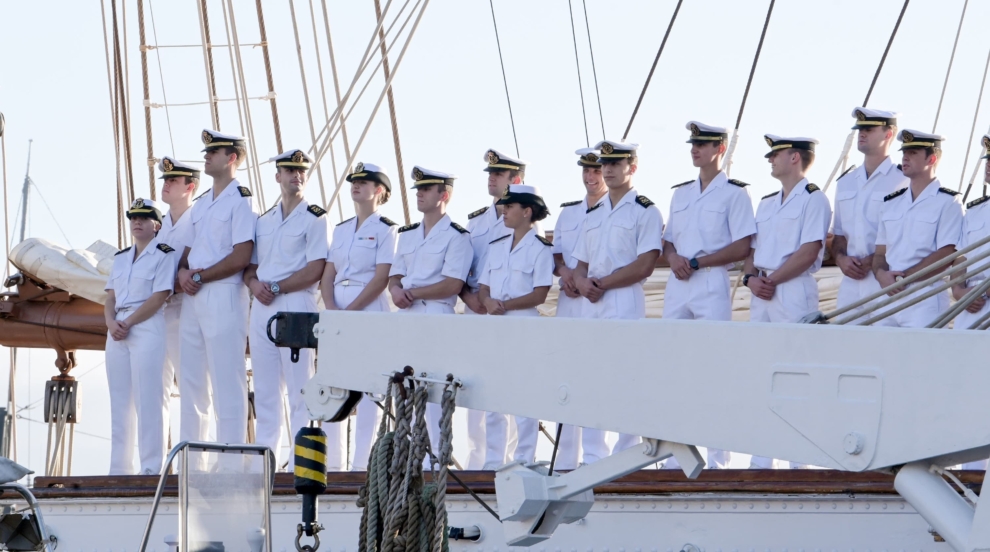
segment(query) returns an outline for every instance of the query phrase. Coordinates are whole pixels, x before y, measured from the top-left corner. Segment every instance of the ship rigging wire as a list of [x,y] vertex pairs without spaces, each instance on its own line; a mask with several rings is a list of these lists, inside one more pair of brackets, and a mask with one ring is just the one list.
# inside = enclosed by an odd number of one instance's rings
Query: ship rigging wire
[[588,37],[588,43],[590,55],[597,101],[603,140],[605,139],[605,133],[604,120],[602,112],[600,92],[597,77],[597,73],[590,29],[590,23],[588,17],[586,5],[586,1],[582,0],[582,4],[586,26],[586,30]]
[[572,4],[572,0],[568,0],[569,18],[572,34],[576,68],[583,121],[586,138],[586,146],[590,147],[590,138],[588,130],[588,126],[583,89],[583,85],[581,75],[580,58],[579,58],[573,12]]
[[[411,222],[405,183],[405,173],[401,149],[393,90],[389,85],[386,90],[390,116],[390,121],[393,139],[394,152],[396,157],[397,171],[399,180],[404,219],[406,226]],[[384,79],[388,80],[391,74],[386,47],[385,36],[381,28],[378,29]],[[380,18],[382,14],[379,0],[374,0],[376,17]]]
[[149,12],[151,20],[153,36],[156,44],[153,46],[147,46],[147,49],[156,49],[156,56],[161,86],[167,126],[172,156],[176,156],[175,151],[174,141],[169,109],[165,89],[163,72],[160,52],[157,51],[157,43],[158,41],[152,0],[148,0],[149,6]]
[[[327,7],[326,0],[321,0],[321,6],[330,62],[336,100],[339,107],[341,101],[340,86],[331,31],[329,23],[329,17]],[[345,158],[350,156],[350,147],[346,127],[346,123],[342,123],[341,127],[345,154]],[[335,152],[331,146],[330,152],[332,165],[336,166]],[[338,206],[338,210],[343,219],[342,207]],[[405,199],[405,190],[403,186],[402,191],[404,201]],[[404,182],[400,174],[400,182]],[[346,166],[343,170],[350,170]],[[325,115],[329,118],[329,112]]]
[[[967,141],[966,152],[963,158],[963,167],[960,174],[959,184],[956,191],[961,191],[965,176],[978,117],[984,93],[988,72],[990,69],[990,51],[988,51],[987,59],[985,65],[980,88],[972,120],[969,136]],[[962,200],[965,203],[971,189],[971,184],[966,190]],[[976,163],[978,169],[980,163],[978,159]],[[982,147],[980,153],[982,157]]]
[[[290,16],[293,29],[303,94],[311,140],[316,142],[316,134],[313,119],[312,110],[302,53],[302,49],[296,14],[294,4],[294,0],[289,0]],[[323,177],[321,164],[316,164],[315,168],[321,196],[321,203],[326,205],[326,192]],[[322,68],[320,74],[321,87],[323,86],[322,81]],[[337,176],[334,169],[334,175],[335,181]],[[325,95],[324,96],[324,106],[326,106]]]
[[936,131],[937,126],[942,108],[949,79],[953,66],[959,40],[968,5],[969,0],[965,0],[960,17],[944,80],[936,113],[932,127],[932,134]]
[[489,0],[492,17],[492,21],[495,35],[501,70],[506,97],[516,154],[517,159],[520,155],[518,142],[509,92],[502,53],[493,2],[493,0]]
[[666,44],[682,4],[684,0],[678,0],[677,4],[670,20],[656,56],[647,77],[632,114],[622,137],[622,141],[626,140],[637,115],[653,76],[658,63]]

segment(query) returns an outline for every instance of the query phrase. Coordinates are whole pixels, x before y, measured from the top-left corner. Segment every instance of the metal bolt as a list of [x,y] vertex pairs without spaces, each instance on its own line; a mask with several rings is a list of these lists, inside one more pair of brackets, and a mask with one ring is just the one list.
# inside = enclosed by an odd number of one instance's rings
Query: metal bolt
[[843,444],[845,452],[850,455],[857,455],[861,453],[865,445],[865,437],[861,434],[857,432],[850,432],[844,437]]

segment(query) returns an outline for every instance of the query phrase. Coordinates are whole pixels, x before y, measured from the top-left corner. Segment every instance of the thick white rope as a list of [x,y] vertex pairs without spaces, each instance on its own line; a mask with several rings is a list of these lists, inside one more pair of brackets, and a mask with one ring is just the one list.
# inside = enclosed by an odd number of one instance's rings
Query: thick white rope
[[[316,138],[311,105],[302,52],[302,48],[299,34],[296,14],[294,6],[294,0],[289,0],[290,13],[294,35],[304,99],[311,138],[314,143]],[[326,194],[321,165],[316,163],[315,167],[321,196],[321,203],[326,205]],[[322,88],[322,71],[320,77]],[[317,42],[316,47],[318,52],[319,46]]]
[[856,130],[852,130],[848,136],[845,143],[841,154],[829,176],[823,188],[823,193],[827,192],[840,169],[846,166],[851,148],[856,132]]
[[729,142],[723,163],[723,170],[729,177],[731,170],[734,153],[736,149],[739,135],[738,129],[734,129],[730,138]]
[[[227,14],[227,6],[225,2],[221,1],[221,5],[224,22],[224,28],[228,46],[228,53],[230,60],[231,76],[234,87],[239,126],[239,134],[245,137],[245,122],[240,99],[240,91],[236,71],[235,59],[231,36],[230,25]],[[247,171],[248,182],[248,186],[257,197],[257,191],[254,185],[253,172]]]

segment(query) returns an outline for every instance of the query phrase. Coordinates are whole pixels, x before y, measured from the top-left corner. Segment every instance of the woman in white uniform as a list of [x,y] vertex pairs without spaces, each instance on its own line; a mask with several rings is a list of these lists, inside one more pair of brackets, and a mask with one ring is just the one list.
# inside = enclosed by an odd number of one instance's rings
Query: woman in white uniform
[[[105,318],[108,329],[105,358],[110,398],[112,435],[110,475],[160,474],[166,449],[168,396],[172,382],[167,381],[165,368],[166,340],[164,304],[172,292],[180,254],[166,244],[157,242],[156,234],[161,227],[162,215],[155,201],[139,199],[134,201],[127,213],[134,244],[115,255],[111,275],[106,286]],[[138,472],[134,468],[135,442],[138,450],[140,467]]]
[[[373,164],[358,163],[353,172],[345,178],[351,183],[351,195],[357,215],[335,226],[321,286],[325,309],[332,310],[390,312],[390,307],[385,292],[396,246],[396,223],[378,213],[379,207],[388,201],[391,193],[390,179],[381,168]],[[366,471],[372,442],[380,417],[380,409],[370,400],[365,399],[358,403],[356,420],[354,455],[351,469],[358,471]]]

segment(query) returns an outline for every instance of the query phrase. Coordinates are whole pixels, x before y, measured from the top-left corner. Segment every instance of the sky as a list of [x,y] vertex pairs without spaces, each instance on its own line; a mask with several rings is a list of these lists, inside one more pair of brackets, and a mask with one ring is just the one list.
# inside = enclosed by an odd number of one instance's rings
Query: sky
[[[520,156],[529,162],[526,181],[541,188],[555,220],[555,206],[584,195],[574,151],[604,138],[620,140],[676,5],[676,0],[587,1],[587,28],[582,1],[431,0],[392,82],[406,178],[414,164],[459,175],[449,213],[463,224],[468,213],[488,204],[483,155],[488,148],[516,154],[505,90],[508,86]],[[100,3],[59,1],[40,11],[33,3],[0,1],[0,110],[5,116],[6,217],[14,236],[30,139],[32,188],[25,233],[79,249],[99,240],[116,245],[116,160]],[[765,159],[764,133],[816,137],[821,143],[808,180],[824,187],[850,132],[852,109],[863,101],[903,2],[899,0],[778,1],[775,6],[742,120],[730,176],[749,183],[754,200],[777,189]],[[733,127],[769,4],[762,0],[685,0],[628,139],[641,145],[635,187],[668,214],[671,186],[694,177],[684,126],[688,120]],[[373,1],[264,0],[263,5],[283,144],[286,149],[311,147],[310,121],[318,133],[326,121],[323,98],[334,108],[334,89],[321,4],[326,3],[340,87],[346,92],[376,24]],[[901,112],[900,127],[931,132],[965,0],[912,0],[868,105]],[[955,189],[974,172],[981,135],[990,128],[990,108],[976,113],[990,42],[978,23],[990,16],[990,3],[971,2],[966,13],[936,130],[947,137],[938,172],[944,186]],[[150,102],[161,104],[202,103],[209,97],[195,1],[144,0],[147,43],[172,47],[148,51]],[[81,352],[75,374],[81,378],[82,407],[73,472],[96,475],[107,471],[109,422],[102,352]],[[125,21],[134,183],[138,196],[146,197],[149,190],[136,0],[120,0],[118,15]],[[151,109],[153,153],[200,161],[200,131],[212,124],[206,104]],[[397,187],[382,213],[399,222],[403,217],[387,103],[381,105],[354,160],[381,165]],[[18,405],[29,406],[41,397],[45,380],[55,374],[53,352],[20,350],[16,390]],[[42,472],[47,431],[38,404],[24,410],[18,425],[18,460]],[[235,97],[221,0],[208,0],[218,98]],[[252,99],[249,104],[258,157],[263,161],[277,154],[269,102]],[[379,73],[347,122],[349,145],[355,147],[385,82]],[[260,47],[241,46],[244,77],[251,99],[268,93]],[[239,41],[247,45],[260,41],[254,1],[231,0]],[[220,107],[221,131],[243,135],[234,101]],[[267,209],[278,195],[270,164],[261,167]],[[295,10],[312,116],[308,114],[293,28]],[[330,160],[322,164],[325,193],[330,196],[335,184]],[[492,18],[494,8],[506,73],[503,81]],[[347,162],[341,138],[333,149],[339,172]],[[315,174],[306,193],[310,202],[322,201]],[[315,9],[323,87],[316,52],[310,5]],[[0,375],[9,373],[9,352],[0,350]],[[397,13],[404,0],[393,0],[388,13]],[[343,204],[343,219],[353,215],[353,206]],[[389,55],[396,67],[401,42]],[[577,61],[569,8],[573,8]],[[0,395],[7,392],[6,378],[0,378]],[[104,14],[110,19],[110,0],[104,0]],[[330,222],[342,220],[334,205]]]

